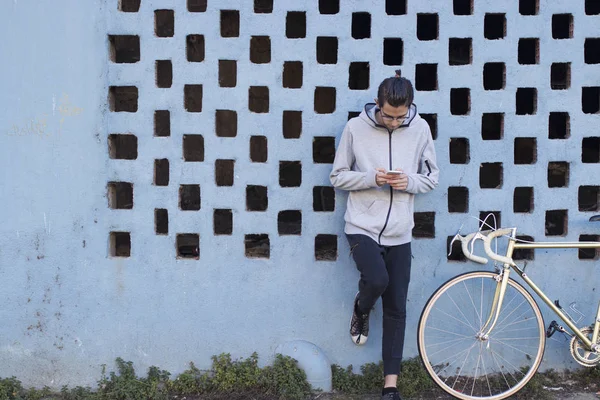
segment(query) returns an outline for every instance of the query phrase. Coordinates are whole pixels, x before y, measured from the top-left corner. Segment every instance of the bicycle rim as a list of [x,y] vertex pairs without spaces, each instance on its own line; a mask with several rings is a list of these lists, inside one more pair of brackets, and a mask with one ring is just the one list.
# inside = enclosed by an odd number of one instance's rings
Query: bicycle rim
[[450,394],[460,399],[480,399],[499,400],[514,394],[524,386],[535,373],[542,359],[545,342],[545,331],[542,315],[533,297],[517,282],[509,280],[497,324],[486,340],[477,337],[489,316],[497,283],[495,279],[499,274],[488,272],[471,272],[454,278],[442,285],[429,299],[421,315],[418,331],[418,348],[426,369],[437,385]]

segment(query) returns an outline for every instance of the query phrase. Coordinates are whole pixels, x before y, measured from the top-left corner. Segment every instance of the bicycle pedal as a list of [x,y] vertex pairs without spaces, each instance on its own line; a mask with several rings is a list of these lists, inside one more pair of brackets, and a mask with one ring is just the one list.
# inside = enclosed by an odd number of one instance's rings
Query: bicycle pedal
[[556,321],[554,320],[553,320],[548,327],[546,331],[546,337],[549,338],[553,336],[553,335],[557,330],[558,325]]

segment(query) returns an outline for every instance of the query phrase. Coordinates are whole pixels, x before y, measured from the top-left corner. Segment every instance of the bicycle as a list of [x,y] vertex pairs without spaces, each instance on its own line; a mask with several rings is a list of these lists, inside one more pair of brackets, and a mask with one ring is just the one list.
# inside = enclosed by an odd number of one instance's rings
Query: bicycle
[[[466,400],[483,399],[496,400],[503,399],[516,393],[534,376],[542,360],[546,338],[559,331],[571,336],[570,345],[571,354],[576,361],[585,367],[600,366],[600,303],[595,321],[590,325],[578,328],[575,321],[557,302],[553,303],[531,279],[511,258],[515,249],[570,248],[600,248],[600,242],[528,242],[516,238],[517,228],[506,228],[479,231],[463,236],[458,232],[450,244],[450,253],[456,240],[460,240],[465,257],[478,263],[486,264],[488,259],[473,254],[475,241],[481,240],[486,254],[490,258],[501,263],[494,272],[486,271],[470,272],[456,276],[440,286],[432,295],[423,309],[418,325],[418,349],[425,368],[436,384],[447,393],[457,398]],[[515,271],[522,279],[564,323],[572,333],[554,320],[546,330],[541,312],[533,296],[519,283],[510,277],[511,271]],[[492,250],[492,240],[501,237],[509,238],[505,255],[500,255]],[[600,221],[600,215],[592,217],[589,221]]]

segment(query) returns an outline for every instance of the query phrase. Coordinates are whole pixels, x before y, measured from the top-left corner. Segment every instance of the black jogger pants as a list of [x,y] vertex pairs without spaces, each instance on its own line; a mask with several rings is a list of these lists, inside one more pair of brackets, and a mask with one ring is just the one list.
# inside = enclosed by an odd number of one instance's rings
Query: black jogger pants
[[382,357],[384,364],[384,375],[399,374],[403,352],[405,332],[407,293],[410,279],[411,261],[411,242],[396,246],[382,246],[366,235],[354,234],[346,234],[357,267],[360,272],[359,291],[359,303],[360,311],[367,312],[373,308],[378,298],[382,297],[383,315],[383,326]]

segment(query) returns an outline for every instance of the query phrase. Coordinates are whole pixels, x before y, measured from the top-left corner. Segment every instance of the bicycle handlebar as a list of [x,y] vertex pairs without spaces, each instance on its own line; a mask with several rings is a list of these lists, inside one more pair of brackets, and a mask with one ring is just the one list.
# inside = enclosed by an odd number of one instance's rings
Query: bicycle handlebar
[[[484,257],[474,255],[473,250],[474,244],[477,239],[482,240],[484,245],[484,249],[488,257],[496,261],[506,264],[515,265],[513,260],[511,258],[497,254],[491,249],[491,240],[500,236],[508,235],[512,236],[515,228],[507,228],[503,229],[499,229],[494,231],[480,231],[469,234],[465,236],[461,236],[460,234],[455,235],[450,244],[450,255],[452,251],[452,245],[455,240],[460,240],[463,253],[469,259],[475,262],[487,265],[488,259]],[[471,248],[469,251],[469,244]]]

